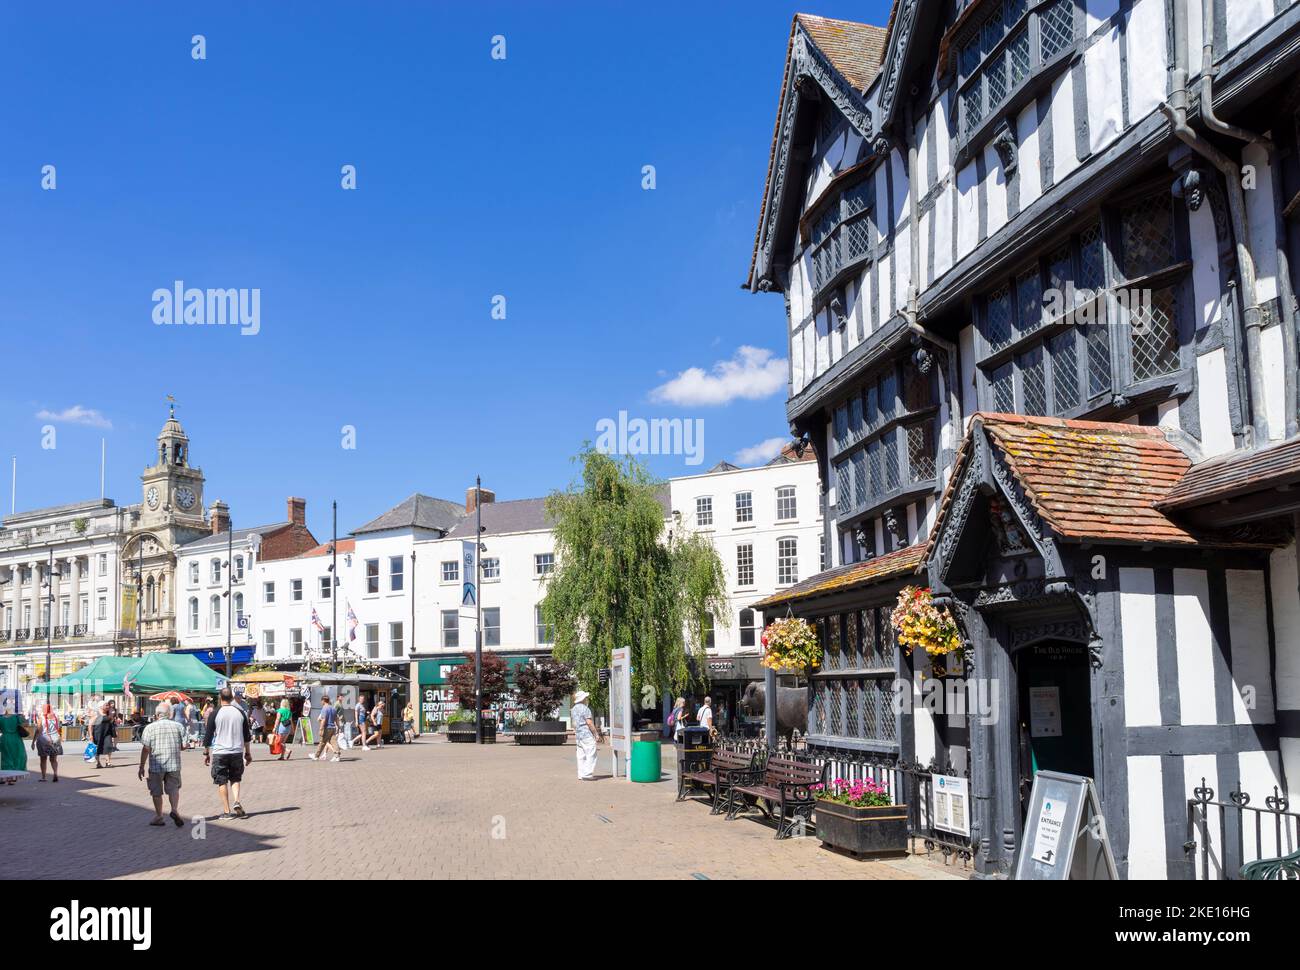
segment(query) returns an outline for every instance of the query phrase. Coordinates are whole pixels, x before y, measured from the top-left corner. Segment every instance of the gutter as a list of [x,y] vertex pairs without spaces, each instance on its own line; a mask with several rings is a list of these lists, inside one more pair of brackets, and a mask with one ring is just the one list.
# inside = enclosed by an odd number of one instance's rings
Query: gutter
[[[1249,246],[1249,228],[1240,165],[1189,126],[1188,121],[1188,73],[1187,0],[1173,0],[1175,62],[1171,72],[1171,92],[1168,100],[1157,107],[1171,123],[1174,135],[1196,153],[1209,161],[1224,177],[1235,245],[1241,286],[1250,400],[1252,448],[1267,443],[1269,436],[1265,399],[1261,337],[1263,313],[1257,297],[1255,262]],[[1203,124],[1213,132],[1262,146],[1272,161],[1272,145],[1267,139],[1220,120],[1213,111],[1213,87],[1214,73],[1212,4],[1203,3],[1203,41],[1201,75],[1199,81],[1200,116]]]

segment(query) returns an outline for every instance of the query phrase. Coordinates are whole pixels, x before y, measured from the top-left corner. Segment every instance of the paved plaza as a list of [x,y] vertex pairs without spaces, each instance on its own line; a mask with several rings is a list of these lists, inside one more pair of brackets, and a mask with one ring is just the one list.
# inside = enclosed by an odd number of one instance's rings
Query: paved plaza
[[94,770],[78,756],[64,758],[61,783],[38,783],[36,772],[13,787],[0,786],[3,878],[280,878],[560,878],[846,878],[879,879],[965,878],[970,871],[917,856],[895,862],[859,862],[821,848],[815,837],[775,842],[772,828],[758,820],[711,817],[704,803],[677,803],[669,764],[659,784],[634,784],[609,778],[609,749],[602,745],[598,782],[577,782],[573,747],[517,747],[510,742],[478,748],[427,736],[418,742],[366,753],[351,751],[338,763],[313,763],[300,748],[287,763],[270,760],[265,746],[254,745],[255,761],[246,774],[243,802],[250,815],[244,820],[219,821],[219,799],[198,750],[185,752],[181,809],[188,822],[183,829],[150,827],[151,810],[146,788],[137,778],[138,748],[124,745],[110,769]]

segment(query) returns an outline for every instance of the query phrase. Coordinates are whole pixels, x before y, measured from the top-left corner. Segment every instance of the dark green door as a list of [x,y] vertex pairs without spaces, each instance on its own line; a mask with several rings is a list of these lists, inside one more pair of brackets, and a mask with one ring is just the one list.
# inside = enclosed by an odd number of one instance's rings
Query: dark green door
[[1045,641],[1022,649],[1016,656],[1019,702],[1022,785],[1026,790],[1037,770],[1050,770],[1093,777],[1092,718],[1088,656],[1084,644],[1059,641]]

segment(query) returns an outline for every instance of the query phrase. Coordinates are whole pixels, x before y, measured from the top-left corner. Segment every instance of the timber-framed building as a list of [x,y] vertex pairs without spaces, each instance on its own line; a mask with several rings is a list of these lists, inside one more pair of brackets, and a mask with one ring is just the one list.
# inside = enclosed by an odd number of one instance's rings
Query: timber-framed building
[[[1198,786],[1300,799],[1300,596],[1295,535],[1300,509],[1295,266],[1300,260],[1300,2],[1273,0],[897,0],[884,28],[799,14],[793,20],[747,289],[784,294],[788,311],[790,430],[813,444],[821,471],[828,570],[757,603],[770,616],[790,611],[818,622],[826,660],[811,680],[808,743],[934,766],[970,777],[973,862],[981,876],[1007,876],[1021,839],[1024,796],[1035,769],[1054,768],[1094,777],[1122,875],[1163,879],[1184,874],[1189,799]],[[895,649],[888,612],[906,584],[924,585],[956,616],[966,646],[944,665]],[[942,675],[983,680],[1002,714],[988,719],[890,702],[895,686]],[[1030,692],[1056,691],[1055,732],[1030,731]]]

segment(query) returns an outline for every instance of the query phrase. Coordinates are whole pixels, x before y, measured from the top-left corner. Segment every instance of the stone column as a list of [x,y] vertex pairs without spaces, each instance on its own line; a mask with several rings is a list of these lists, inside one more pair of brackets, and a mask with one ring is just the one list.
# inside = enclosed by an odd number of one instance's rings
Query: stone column
[[15,630],[22,625],[21,602],[21,564],[16,563],[11,566],[12,578],[11,604],[12,614],[12,622],[11,629]]
[[28,627],[32,629],[40,625],[41,572],[42,564],[33,560],[29,565],[31,573],[31,588],[29,592],[29,601],[31,612],[31,619]]
[[74,556],[67,560],[71,576],[70,608],[71,624],[75,628],[81,622],[80,603],[81,563],[80,557]]

